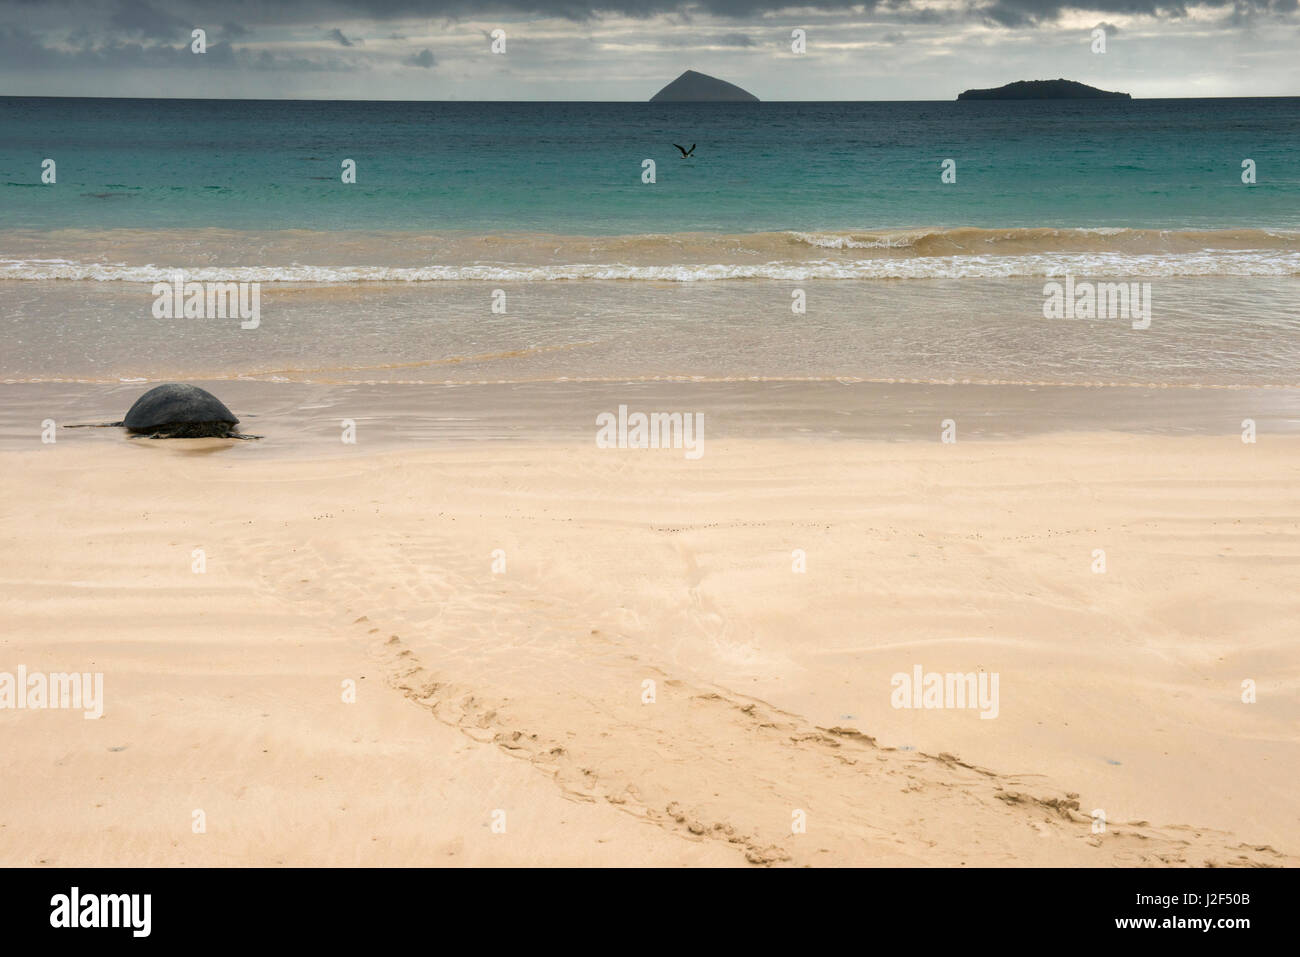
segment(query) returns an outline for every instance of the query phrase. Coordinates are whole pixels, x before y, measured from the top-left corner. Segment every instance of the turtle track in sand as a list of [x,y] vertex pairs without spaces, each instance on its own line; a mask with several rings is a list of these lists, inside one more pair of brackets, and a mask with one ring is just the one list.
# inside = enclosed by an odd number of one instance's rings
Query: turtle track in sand
[[[1248,845],[1233,835],[1205,827],[1112,821],[1096,835],[1080,795],[1042,777],[977,767],[947,753],[933,754],[879,747],[867,731],[846,727],[816,727],[798,716],[732,690],[682,680],[667,663],[642,660],[614,612],[604,621],[567,621],[564,600],[540,583],[517,576],[496,580],[465,569],[465,553],[439,537],[397,530],[386,538],[342,545],[318,538],[283,561],[268,564],[262,581],[283,599],[329,606],[331,617],[357,637],[383,669],[390,687],[467,737],[530,763],[574,801],[604,802],[684,840],[724,842],[736,849],[737,861],[766,866],[867,865],[959,866],[969,858],[997,866],[1293,866],[1298,862],[1266,845]],[[565,681],[562,657],[574,651],[601,666],[598,686]],[[394,570],[387,593],[367,593],[364,575],[347,571],[353,565]],[[657,701],[644,706],[639,698],[646,678],[656,682]],[[792,814],[806,813],[807,833],[791,833]],[[538,619],[559,624],[529,629]]]

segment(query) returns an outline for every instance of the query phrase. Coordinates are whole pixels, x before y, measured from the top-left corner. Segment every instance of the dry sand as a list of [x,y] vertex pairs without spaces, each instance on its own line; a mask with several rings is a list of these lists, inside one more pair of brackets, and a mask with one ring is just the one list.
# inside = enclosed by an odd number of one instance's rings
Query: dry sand
[[[1300,748],[1300,440],[1067,434],[1000,443],[712,441],[698,462],[671,451],[621,451],[559,443],[457,444],[430,451],[370,453],[360,446],[319,458],[277,456],[269,443],[85,442],[63,434],[57,444],[3,455],[0,671],[102,671],[106,703],[99,721],[66,711],[0,710],[0,865],[637,864],[950,865],[1297,864],[1300,808],[1293,795]],[[999,675],[999,714],[892,708],[890,677],[913,669]],[[1242,702],[1242,680],[1256,681],[1258,701]],[[1106,551],[1106,573],[1093,573],[1094,548]],[[205,551],[206,572],[192,572],[193,550]],[[343,702],[344,680],[356,681],[356,703]],[[794,549],[806,552],[806,572],[792,571]]]

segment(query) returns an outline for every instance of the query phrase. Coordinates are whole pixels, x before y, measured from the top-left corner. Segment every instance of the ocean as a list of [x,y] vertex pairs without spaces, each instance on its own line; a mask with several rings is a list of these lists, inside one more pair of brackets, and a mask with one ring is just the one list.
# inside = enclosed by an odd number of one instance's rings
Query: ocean
[[[130,388],[154,380],[291,382],[340,387],[679,382],[953,384],[1032,388],[1263,390],[1271,414],[1294,428],[1300,365],[1300,99],[711,104],[232,101],[0,98],[0,379],[9,384],[72,383]],[[181,272],[181,282],[257,286],[259,316],[255,329],[227,316],[158,315],[156,286]],[[1052,283],[1109,292],[1111,310],[1049,318]],[[42,182],[44,160],[54,160],[54,183]],[[672,144],[696,148],[686,160]]]
[[[1300,99],[718,104],[230,101],[0,98],[0,205],[6,227],[59,228],[390,230],[517,232],[584,236],[977,227],[1220,228],[1294,229],[1300,222]],[[57,160],[58,189],[41,189],[41,161]],[[1242,189],[1242,160],[1256,162],[1257,183]],[[342,160],[357,161],[356,184],[343,188]],[[644,159],[657,163],[654,187],[641,183]],[[956,161],[956,183],[940,183],[944,159]],[[697,149],[684,161],[673,143]]]

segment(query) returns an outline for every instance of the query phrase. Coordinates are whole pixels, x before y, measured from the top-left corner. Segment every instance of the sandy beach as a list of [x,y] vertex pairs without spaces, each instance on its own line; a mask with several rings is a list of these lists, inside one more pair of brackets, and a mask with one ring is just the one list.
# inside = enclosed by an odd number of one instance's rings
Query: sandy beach
[[[1070,433],[971,443],[714,439],[696,462],[675,451],[617,451],[575,441],[452,442],[440,448],[277,455],[255,444],[72,438],[3,453],[0,671],[103,673],[103,717],[56,710],[0,710],[6,769],[0,787],[0,863],[7,865],[1152,865],[1294,865],[1300,861],[1300,816],[1292,784],[1300,753],[1300,595],[1300,438]],[[972,708],[895,708],[893,675],[929,672],[997,675],[996,717]]]

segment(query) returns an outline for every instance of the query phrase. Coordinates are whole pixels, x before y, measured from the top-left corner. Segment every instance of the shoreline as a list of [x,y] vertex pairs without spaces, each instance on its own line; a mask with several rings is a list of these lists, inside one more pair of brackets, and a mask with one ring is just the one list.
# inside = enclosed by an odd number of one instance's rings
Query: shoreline
[[[496,383],[333,383],[185,379],[216,394],[240,417],[243,429],[265,437],[234,452],[252,458],[351,454],[357,451],[435,450],[448,442],[560,442],[580,451],[595,444],[598,416],[624,405],[635,411],[701,413],[708,440],[938,442],[951,421],[958,441],[989,442],[1059,434],[1240,436],[1248,419],[1260,438],[1300,435],[1300,388],[959,384],[822,380],[749,381],[622,380]],[[125,433],[115,429],[65,429],[70,424],[119,421],[138,396],[158,382],[115,383],[0,383],[0,452],[40,448],[44,421],[55,421],[58,444],[100,447],[122,441]],[[355,424],[355,445],[341,443],[344,419]]]

